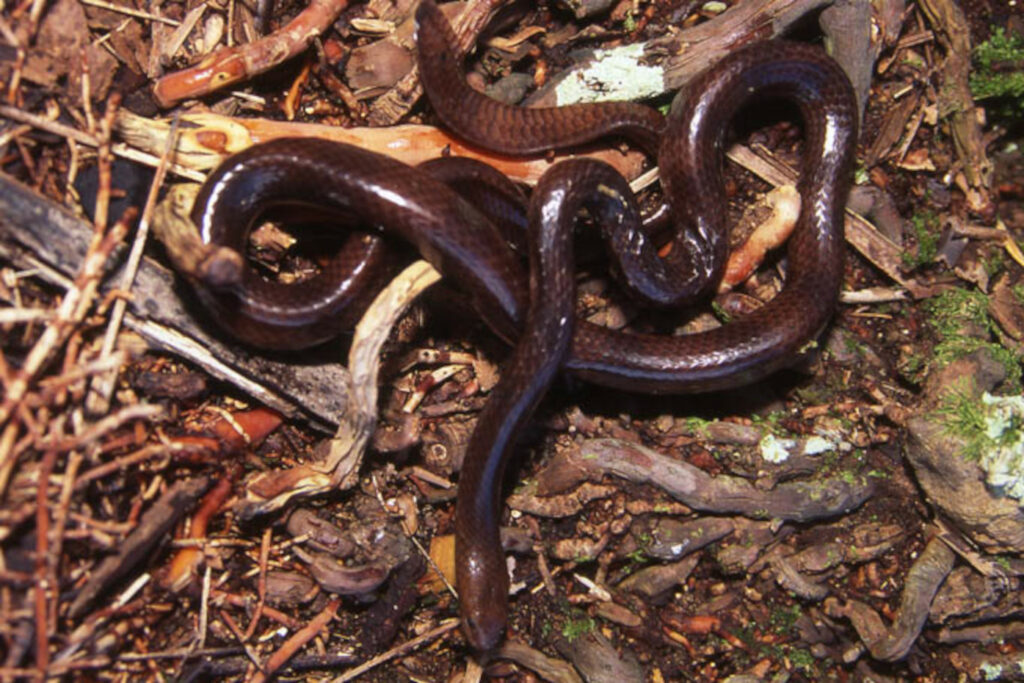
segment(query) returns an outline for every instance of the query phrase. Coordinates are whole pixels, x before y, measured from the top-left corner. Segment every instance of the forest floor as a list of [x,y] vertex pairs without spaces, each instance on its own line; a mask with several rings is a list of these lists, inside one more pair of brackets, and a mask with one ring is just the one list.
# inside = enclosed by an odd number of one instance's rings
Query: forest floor
[[[0,7],[0,681],[50,678],[221,680],[228,679],[658,681],[897,681],[1024,680],[1024,407],[1021,378],[1024,328],[1024,14],[1014,0],[882,2],[855,8],[805,0],[713,2],[626,0],[538,3],[467,0],[457,24],[471,83],[510,103],[567,104],[558,75],[601,73],[594,49],[646,48],[624,79],[600,86],[604,100],[641,96],[666,110],[674,91],[729,48],[778,34],[832,46],[865,105],[847,222],[842,294],[832,324],[792,367],[744,388],[701,395],[651,396],[606,389],[568,376],[557,381],[520,440],[504,492],[504,541],[513,582],[507,642],[489,658],[476,657],[461,634],[451,581],[457,473],[479,411],[499,378],[507,350],[444,280],[433,286],[426,266],[399,277],[394,301],[375,304],[360,331],[306,353],[262,353],[223,335],[170,265],[177,251],[155,204],[175,182],[198,181],[226,155],[278,136],[337,138],[414,163],[446,154],[478,156],[528,186],[564,151],[518,160],[470,148],[442,127],[418,88],[411,0],[313,0],[308,7],[128,0],[25,0]],[[803,130],[785,106],[743,109],[724,170],[735,246],[779,208],[764,196],[799,166]],[[716,326],[770,299],[786,282],[783,249],[681,327],[678,313],[641,313],[589,258],[579,276],[578,314],[605,325],[668,334]],[[252,237],[250,257],[279,279],[316,277],[321,250],[269,223]],[[607,160],[658,202],[643,155],[611,141],[581,151]]]

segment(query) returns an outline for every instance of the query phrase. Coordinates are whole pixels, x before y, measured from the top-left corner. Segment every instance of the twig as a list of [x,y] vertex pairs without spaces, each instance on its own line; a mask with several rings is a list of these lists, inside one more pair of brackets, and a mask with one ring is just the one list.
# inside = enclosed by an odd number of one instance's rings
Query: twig
[[429,642],[455,629],[459,623],[459,619],[453,619],[442,623],[437,627],[417,637],[405,642],[351,670],[333,680],[332,683],[346,683],[355,679],[383,663],[412,651]]
[[254,648],[245,642],[240,628],[231,616],[225,610],[221,609],[218,613],[221,619],[236,638],[244,650],[246,655],[257,669],[257,676],[262,673],[259,658]]
[[272,528],[268,527],[264,532],[261,541],[259,560],[259,575],[257,587],[258,593],[258,602],[254,611],[245,635],[247,640],[251,638],[255,632],[259,622],[262,617],[266,602],[267,582],[267,575],[272,535]]
[[263,669],[252,678],[252,683],[262,683],[287,663],[289,659],[307,643],[319,634],[335,616],[338,608],[341,604],[341,598],[335,598],[328,603],[326,607],[303,628],[292,635],[267,661]]
[[[537,155],[532,157],[510,158],[468,146],[453,134],[433,126],[409,124],[379,128],[362,127],[348,128],[318,124],[286,122],[255,118],[236,118],[206,112],[182,114],[181,130],[176,147],[176,161],[183,166],[200,170],[213,168],[227,155],[239,152],[254,144],[281,137],[310,137],[340,141],[390,156],[407,164],[414,165],[443,155],[464,156],[484,161],[516,181],[533,184],[558,160],[576,155],[563,152],[550,157]],[[169,125],[166,121],[149,119],[123,111],[118,121],[118,132],[123,139],[135,147],[150,153],[158,153],[166,144]],[[613,166],[627,178],[635,178],[642,169],[643,155],[637,152],[623,153],[616,149],[600,149],[586,152],[586,156],[599,159]]]
[[782,482],[769,491],[762,491],[749,481],[733,476],[712,476],[690,464],[670,458],[643,446],[615,439],[587,439],[578,448],[568,452],[569,462],[584,471],[596,476],[611,474],[635,482],[655,485],[677,500],[694,509],[718,513],[737,513],[754,517],[764,517],[805,522],[845,513],[859,506],[872,495],[875,485],[863,475],[848,481],[838,477],[807,482],[801,481]]
[[153,91],[158,104],[163,107],[169,107],[184,99],[201,96],[264,72],[302,52],[316,36],[321,35],[331,24],[348,4],[348,0],[312,0],[308,6],[288,24],[272,34],[243,46],[225,48],[207,57],[193,67],[167,75],[158,80]]
[[[339,364],[305,365],[262,357],[216,336],[203,320],[197,319],[176,291],[174,275],[145,258],[140,267],[124,323],[154,346],[174,352],[204,368],[213,376],[237,386],[255,399],[286,415],[301,415],[319,429],[332,432],[347,400],[343,387],[346,373]],[[91,227],[62,207],[5,176],[0,176],[0,256],[33,275],[66,290],[73,287],[72,274],[66,269],[78,267],[86,257]],[[6,383],[4,392],[17,374],[13,369],[5,374],[0,361],[0,375]]]
[[162,23],[174,26],[178,26],[180,22],[170,18],[134,9],[124,6],[106,2],[103,0],[80,0],[81,4],[89,5],[117,13],[123,14],[134,17]]
[[112,414],[106,416],[93,424],[89,428],[74,436],[55,439],[45,439],[36,444],[37,448],[51,448],[66,451],[87,446],[107,434],[132,421],[141,420],[149,422],[160,416],[164,413],[164,408],[159,405],[137,404],[127,406]]
[[57,461],[57,451],[52,449],[46,452],[39,464],[36,497],[36,538],[35,583],[33,592],[35,613],[36,647],[36,666],[39,671],[44,672],[48,671],[50,660],[49,641],[50,625],[48,604],[50,593],[57,594],[59,586],[50,583],[49,574],[46,565],[49,554],[49,536],[50,520],[47,503],[49,482]]
[[348,367],[352,377],[351,406],[332,442],[329,459],[333,466],[333,480],[340,488],[347,488],[355,484],[359,465],[367,441],[376,423],[380,352],[398,318],[418,295],[440,279],[440,274],[424,261],[418,261],[407,268],[377,296],[356,328],[348,360]]
[[247,498],[243,516],[264,514],[279,509],[294,497],[319,495],[331,490],[351,488],[358,482],[359,471],[366,448],[377,422],[378,375],[380,367],[380,352],[398,318],[420,293],[440,279],[440,274],[425,261],[417,261],[409,266],[393,279],[374,299],[356,328],[348,358],[349,374],[344,384],[348,399],[343,412],[337,418],[339,426],[330,442],[328,453],[322,460],[293,467],[286,475],[278,471],[255,477],[247,483]]
[[954,180],[966,196],[969,208],[982,215],[991,216],[996,211],[990,193],[994,164],[986,157],[986,144],[968,81],[972,66],[970,36],[967,19],[957,4],[951,0],[922,0],[919,6],[934,28],[946,54],[943,66],[943,95],[940,99],[941,115],[949,118],[955,150],[963,169],[954,174]]
[[[234,481],[230,475],[223,475],[217,482],[204,496],[192,518],[188,538],[198,541],[205,541],[209,521],[224,505],[231,493]],[[204,560],[205,548],[201,546],[180,548],[171,559],[167,566],[167,570],[161,582],[166,587],[176,592],[184,588],[193,579],[193,570]],[[246,636],[241,642],[248,641]]]
[[[52,546],[47,562],[50,584],[56,587],[60,585],[59,574],[64,538],[72,496],[75,482],[83,457],[79,452],[74,451],[69,454],[62,477],[60,494],[53,521]],[[50,623],[57,623],[59,599],[54,599],[51,604],[51,610],[48,616]]]
[[[95,136],[67,125],[59,123],[8,105],[0,105],[0,116],[10,120],[24,123],[37,129],[52,133],[90,147],[98,147],[101,143]],[[160,157],[135,150],[122,143],[116,143],[111,146],[111,151],[116,155],[154,168],[160,165]],[[200,183],[205,179],[205,175],[177,164],[172,164],[168,169],[180,176]]]
[[111,252],[121,241],[128,231],[128,224],[132,222],[137,212],[129,208],[105,237],[94,241],[87,254],[73,287],[69,289],[57,310],[56,319],[51,322],[26,357],[24,362],[7,386],[7,393],[0,405],[0,426],[4,425],[25,396],[31,384],[52,355],[64,342],[92,305],[99,283]]
[[0,309],[0,325],[34,322],[50,320],[54,317],[54,313],[51,309],[30,308],[12,308],[10,309]]
[[76,490],[80,490],[93,481],[104,478],[114,472],[121,471],[126,471],[132,466],[160,457],[191,449],[172,443],[170,444],[151,444],[131,453],[94,467],[85,472],[76,480],[75,485]]
[[[131,249],[126,267],[122,272],[118,288],[123,291],[130,291],[134,282],[147,240],[150,224],[160,189],[163,185],[174,146],[177,136],[178,118],[172,124],[166,147],[156,170]],[[86,411],[93,415],[102,414],[108,411],[119,367],[100,377],[94,378],[86,399]],[[109,357],[113,351],[127,308],[127,301],[123,298],[119,298],[114,302],[99,355],[101,359]]]

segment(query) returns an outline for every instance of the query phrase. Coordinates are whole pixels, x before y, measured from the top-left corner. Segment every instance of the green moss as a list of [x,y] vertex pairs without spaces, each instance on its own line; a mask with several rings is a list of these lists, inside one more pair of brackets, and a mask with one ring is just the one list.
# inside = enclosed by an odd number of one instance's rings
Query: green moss
[[982,258],[981,263],[989,279],[993,279],[1006,268],[1006,259],[1005,252],[1001,249],[990,251],[988,256]]
[[794,604],[785,607],[773,609],[769,615],[769,622],[771,627],[775,632],[785,635],[795,626],[802,613],[800,605]]
[[597,627],[597,623],[592,617],[583,617],[575,619],[571,619],[564,624],[562,628],[562,634],[567,640],[571,642],[578,638],[594,631]]
[[927,361],[924,356],[917,354],[911,354],[900,360],[898,369],[904,376],[915,382],[920,382],[925,376],[928,366]]
[[923,211],[912,216],[910,222],[916,239],[917,247],[915,252],[904,251],[902,257],[903,263],[905,267],[912,270],[931,263],[935,259],[940,235],[940,221],[938,215],[930,211]]
[[870,178],[868,168],[861,164],[859,162],[854,172],[854,181],[856,185],[866,185],[870,182]]
[[809,673],[816,670],[817,662],[813,655],[808,650],[795,648],[790,650],[787,656],[790,662],[795,669],[804,671]]
[[626,555],[626,559],[631,563],[635,565],[645,565],[648,561],[647,555],[640,549],[635,549]]
[[[985,349],[1005,367],[1007,375],[1006,388],[1010,391],[1019,391],[1021,386],[1021,359],[1011,350],[990,340],[997,327],[988,314],[988,299],[984,293],[957,288],[943,293],[926,302],[925,309],[929,316],[929,323],[938,339],[931,358],[932,364],[941,367],[980,349]],[[988,334],[988,338],[981,338],[971,333],[971,327]]]
[[686,429],[691,433],[697,436],[705,436],[709,421],[699,417],[693,416],[689,416],[684,419],[686,425]]
[[965,390],[953,390],[945,396],[937,412],[942,420],[944,431],[963,440],[965,444],[962,454],[968,459],[977,461],[983,453],[994,445],[987,433],[984,406]]
[[989,99],[999,100],[999,104],[994,110],[995,115],[1007,118],[1024,114],[1024,71],[1018,66],[1024,59],[1024,37],[1016,34],[1007,34],[1002,27],[996,27],[989,39],[976,47],[973,56],[975,68],[968,79],[973,96],[978,100]]
[[990,330],[991,326],[987,312],[987,298],[983,293],[960,288],[956,288],[947,291],[925,302],[925,310],[930,315],[929,323],[937,333],[944,336],[953,335],[962,335],[966,326],[973,325]]

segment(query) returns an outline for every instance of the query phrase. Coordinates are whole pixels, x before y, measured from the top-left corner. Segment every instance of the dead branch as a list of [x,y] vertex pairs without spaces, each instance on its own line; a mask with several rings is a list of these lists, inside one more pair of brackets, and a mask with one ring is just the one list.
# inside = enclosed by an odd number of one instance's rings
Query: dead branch
[[[272,359],[252,354],[232,341],[222,341],[209,323],[198,320],[192,303],[182,299],[180,283],[173,274],[149,259],[143,259],[139,267],[125,319],[126,326],[141,335],[153,346],[169,350],[203,367],[212,375],[236,385],[266,405],[286,415],[303,416],[322,429],[335,424],[348,400],[344,391],[346,371],[337,364],[310,365]],[[40,277],[62,288],[72,288],[71,278],[87,252],[92,230],[91,226],[50,200],[5,176],[0,177],[0,256],[25,268],[37,268]],[[25,380],[32,366],[27,363],[22,368],[21,387],[18,391],[22,396],[27,386]],[[16,395],[9,390],[3,403],[14,405]],[[110,276],[116,282],[121,271],[119,266]],[[64,307],[72,305],[73,296],[64,298]],[[33,365],[39,365],[41,360],[33,358]],[[90,268],[99,267],[90,260]]]
[[308,6],[288,24],[277,31],[251,43],[241,46],[225,48],[205,58],[193,67],[167,75],[157,81],[153,93],[159,105],[166,108],[184,99],[198,97],[264,72],[305,50],[312,40],[324,32],[348,4],[347,0],[312,0]]
[[967,198],[969,208],[980,215],[990,217],[994,215],[995,209],[989,189],[992,181],[993,166],[986,156],[986,146],[982,129],[968,81],[971,68],[971,46],[967,18],[953,0],[923,0],[919,5],[935,29],[946,53],[943,69],[945,82],[939,104],[941,115],[948,117],[955,148],[962,168],[955,176],[955,181]]
[[[350,128],[317,124],[284,122],[253,118],[234,118],[211,113],[195,113],[181,115],[181,129],[174,156],[176,162],[192,169],[207,170],[214,167],[227,156],[241,151],[256,143],[283,137],[307,137],[339,141],[390,156],[407,164],[414,165],[445,155],[470,157],[486,162],[516,181],[534,184],[552,164],[574,155],[563,153],[551,157],[513,158],[498,155],[471,147],[450,133],[432,126],[410,124],[379,128],[354,127]],[[166,146],[171,122],[148,119],[123,111],[117,122],[118,133],[131,145],[152,155],[159,155]],[[609,163],[629,179],[638,177],[644,158],[637,152],[623,153],[613,149],[592,150],[586,155]]]

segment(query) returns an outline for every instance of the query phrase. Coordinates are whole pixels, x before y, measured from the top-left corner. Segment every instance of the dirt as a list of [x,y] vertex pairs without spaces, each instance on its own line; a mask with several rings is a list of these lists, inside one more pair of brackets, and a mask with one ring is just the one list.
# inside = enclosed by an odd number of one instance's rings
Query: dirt
[[[454,489],[472,427],[508,353],[455,291],[436,287],[410,307],[387,339],[367,433],[347,432],[359,453],[338,463],[319,412],[282,415],[240,380],[155,344],[133,306],[151,296],[114,281],[99,287],[105,268],[125,261],[135,224],[115,227],[126,205],[145,206],[150,168],[119,157],[110,180],[105,138],[121,144],[112,113],[171,114],[152,94],[155,80],[193,63],[227,38],[241,47],[253,41],[256,9],[133,4],[134,15],[68,0],[45,6],[25,2],[0,8],[0,167],[7,177],[39,192],[23,200],[48,211],[57,203],[97,225],[89,259],[44,267],[11,220],[0,220],[0,619],[0,678],[231,679],[355,677],[359,680],[760,680],[1020,680],[1024,629],[1024,509],[1011,492],[1024,489],[1019,411],[999,398],[1020,396],[1024,301],[1024,169],[1020,97],[978,101],[978,115],[957,120],[948,38],[936,11],[907,7],[874,66],[858,151],[858,206],[892,250],[847,249],[842,291],[858,295],[841,303],[827,332],[793,367],[743,389],[696,396],[647,396],[606,390],[569,377],[558,380],[522,436],[506,487],[505,538],[512,578],[509,643],[491,659],[475,658],[455,622],[458,604],[452,593]],[[231,116],[361,127],[401,111],[412,38],[407,3],[369,3],[307,20],[327,26],[311,48],[231,87],[184,99],[186,106]],[[558,5],[513,3],[497,14],[471,66],[471,82],[519,95],[573,64],[580,47],[614,47],[702,24],[723,9],[686,3],[620,2],[582,22]],[[584,240],[578,311],[608,324],[669,333],[681,325],[677,313],[640,313],[601,270],[599,248]],[[799,161],[802,131],[783,108],[746,111],[735,139],[792,165]],[[685,323],[688,332],[769,299],[784,282],[785,258],[773,255],[749,281]],[[250,249],[265,274],[300,279],[317,270],[320,244],[296,257],[292,237],[270,227]],[[741,243],[761,214],[747,211],[772,185],[731,163],[725,170],[734,243]],[[1024,27],[1013,7],[995,0],[962,3],[972,46]],[[288,398],[291,378],[266,365],[256,379]],[[286,3],[269,14],[272,30],[294,21],[304,7]],[[102,349],[119,298],[130,322]],[[427,104],[402,112],[401,122],[437,123]],[[180,278],[165,294],[198,309]],[[1019,75],[1024,49],[992,70]],[[197,24],[187,35],[143,12]],[[272,353],[267,363],[311,365],[310,358]],[[317,362],[335,362],[342,352],[335,344],[318,350]],[[818,39],[813,20],[795,26],[799,38]],[[165,248],[151,243],[145,257],[168,265]],[[973,149],[957,126],[972,127],[984,144]],[[206,147],[230,149],[230,137],[210,135]],[[991,437],[994,410],[1006,428]],[[238,345],[214,331],[216,344]]]

